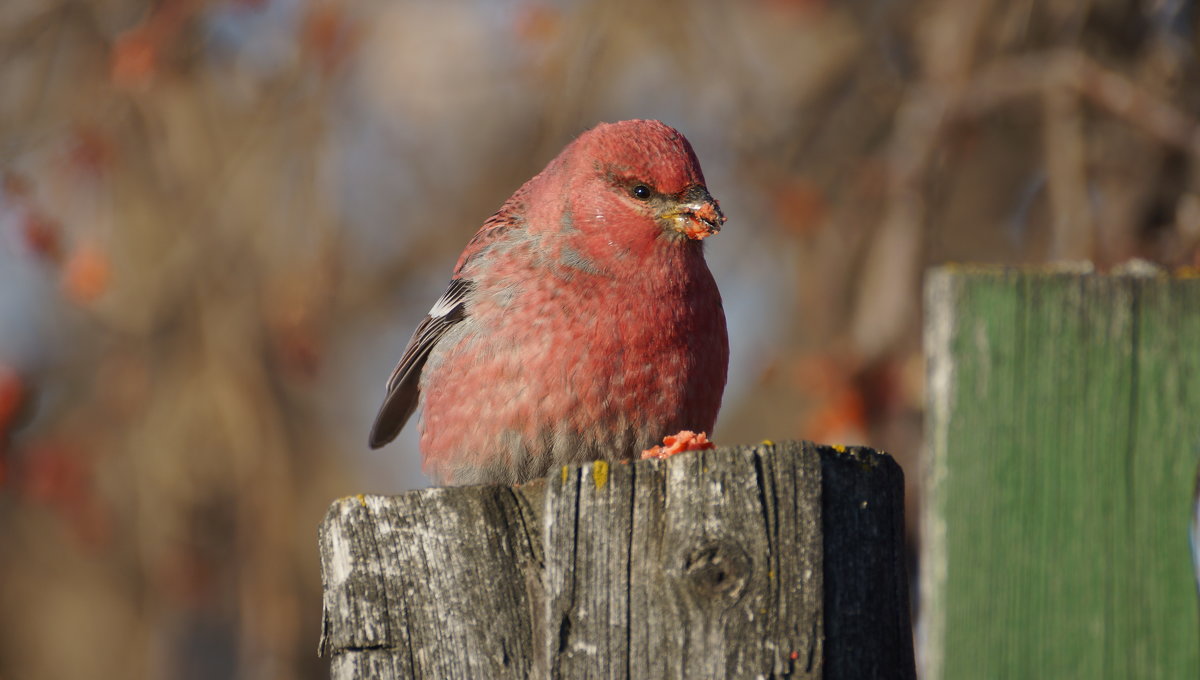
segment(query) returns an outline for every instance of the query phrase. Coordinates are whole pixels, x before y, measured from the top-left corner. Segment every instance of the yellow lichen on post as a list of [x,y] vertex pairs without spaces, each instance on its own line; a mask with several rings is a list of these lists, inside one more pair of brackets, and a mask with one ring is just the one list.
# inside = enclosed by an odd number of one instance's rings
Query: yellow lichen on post
[[594,461],[592,468],[592,476],[597,489],[603,488],[607,482],[609,470],[608,462],[603,461]]

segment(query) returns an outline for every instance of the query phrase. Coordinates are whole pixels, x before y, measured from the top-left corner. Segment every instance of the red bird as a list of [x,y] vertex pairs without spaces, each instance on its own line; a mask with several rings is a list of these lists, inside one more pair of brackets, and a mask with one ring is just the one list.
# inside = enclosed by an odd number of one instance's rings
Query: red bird
[[392,441],[420,403],[420,443],[425,471],[443,484],[523,483],[562,465],[600,459],[629,460],[678,430],[712,431],[727,378],[728,342],[721,297],[703,256],[702,239],[718,231],[726,219],[707,189],[694,151],[681,133],[658,121],[635,120],[599,125],[570,143],[546,168],[516,191],[473,237],[458,260],[449,287],[416,330],[387,384],[387,394],[369,436],[372,449]]

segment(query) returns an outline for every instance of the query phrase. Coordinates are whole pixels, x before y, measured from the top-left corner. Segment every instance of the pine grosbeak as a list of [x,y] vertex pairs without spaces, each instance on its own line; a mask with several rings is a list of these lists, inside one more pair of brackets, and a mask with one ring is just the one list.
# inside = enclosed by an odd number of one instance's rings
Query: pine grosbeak
[[692,147],[680,133],[659,121],[637,120],[598,125],[569,144],[546,168],[516,191],[473,237],[458,260],[448,288],[416,330],[387,384],[387,394],[369,437],[373,449],[392,441],[420,403],[420,443],[425,471],[444,484],[519,483],[543,476],[556,466],[593,460],[628,460],[678,430],[712,431],[726,381],[728,357],[726,322],[718,289],[703,257],[702,239],[718,231],[726,219],[709,193]]

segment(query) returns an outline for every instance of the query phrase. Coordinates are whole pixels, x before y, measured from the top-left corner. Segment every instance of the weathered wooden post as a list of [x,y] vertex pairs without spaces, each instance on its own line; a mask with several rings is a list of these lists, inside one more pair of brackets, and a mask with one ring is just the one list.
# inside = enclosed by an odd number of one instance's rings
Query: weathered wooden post
[[989,268],[951,268],[933,272],[927,280],[926,348],[930,381],[927,429],[930,456],[922,548],[922,675],[925,680],[952,678],[1200,678],[1200,628],[1188,535],[1197,463],[1200,459],[1200,278],[1172,278],[1157,272],[1108,276]]
[[333,678],[914,678],[902,536],[903,474],[890,457],[865,449],[835,449],[802,442],[685,453],[668,460],[619,465],[596,463],[566,469],[544,481],[520,487],[478,487],[420,490],[397,496],[346,498],[334,504],[319,531],[325,588],[322,653],[331,656]]

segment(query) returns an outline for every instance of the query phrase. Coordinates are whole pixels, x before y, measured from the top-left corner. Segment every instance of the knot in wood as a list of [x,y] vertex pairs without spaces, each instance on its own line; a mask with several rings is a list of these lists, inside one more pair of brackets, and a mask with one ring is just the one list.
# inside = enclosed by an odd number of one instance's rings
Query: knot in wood
[[744,591],[750,575],[751,567],[751,560],[743,548],[735,542],[727,539],[718,539],[706,543],[692,550],[685,559],[684,569],[685,577],[698,596],[708,599],[719,598],[728,606],[736,602]]

